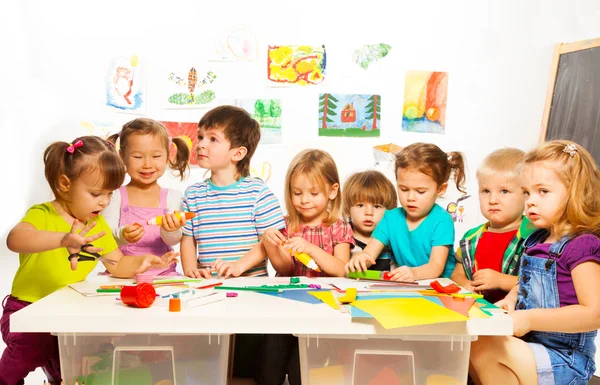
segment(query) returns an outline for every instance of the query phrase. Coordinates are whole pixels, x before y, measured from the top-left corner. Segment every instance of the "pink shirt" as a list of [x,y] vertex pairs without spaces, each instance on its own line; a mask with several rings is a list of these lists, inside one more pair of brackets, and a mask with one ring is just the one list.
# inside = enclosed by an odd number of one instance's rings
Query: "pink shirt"
[[[288,217],[285,218],[286,227],[280,232],[288,238],[301,237],[311,243],[319,247],[329,254],[333,255],[335,246],[342,243],[350,243],[350,250],[355,244],[352,228],[349,223],[341,219],[338,220],[329,226],[322,224],[316,226],[300,225],[297,231],[288,235]],[[327,276],[326,272],[318,272],[308,268],[295,258],[292,258],[293,269],[292,276],[299,276],[314,277]]]

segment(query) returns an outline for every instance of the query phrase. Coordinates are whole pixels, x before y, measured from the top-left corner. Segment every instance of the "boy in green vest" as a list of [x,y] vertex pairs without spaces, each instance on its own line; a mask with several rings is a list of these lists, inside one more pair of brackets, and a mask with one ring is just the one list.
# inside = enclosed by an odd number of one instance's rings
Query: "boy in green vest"
[[481,212],[488,222],[467,231],[461,240],[456,255],[457,262],[451,279],[468,290],[483,294],[485,299],[493,303],[500,300],[516,285],[521,252],[524,239],[535,230],[523,214],[525,198],[522,188],[521,167],[525,153],[521,150],[513,148],[505,148],[493,152],[486,157],[477,171],[480,207]]

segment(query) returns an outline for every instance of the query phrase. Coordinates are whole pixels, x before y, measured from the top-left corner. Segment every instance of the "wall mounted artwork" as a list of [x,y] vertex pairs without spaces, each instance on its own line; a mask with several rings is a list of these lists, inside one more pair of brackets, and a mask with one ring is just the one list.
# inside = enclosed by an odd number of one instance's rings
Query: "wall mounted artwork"
[[313,85],[322,83],[325,77],[326,65],[326,53],[324,45],[318,46],[304,46],[285,45],[281,46],[268,46],[267,68],[269,85],[275,87],[279,86],[300,85]]
[[444,134],[446,122],[446,110],[448,79],[448,74],[444,72],[416,71],[410,71],[406,73],[402,125],[403,131],[425,133],[433,133]]
[[281,144],[282,113],[281,100],[277,99],[238,99],[236,105],[243,108],[255,119],[259,122],[261,129],[261,137],[260,144]]
[[215,72],[208,70],[201,70],[195,66],[189,66],[185,70],[169,72],[167,77],[166,96],[167,108],[204,108],[211,107],[210,103],[215,100],[214,83],[217,78]]
[[353,54],[353,61],[363,69],[367,70],[370,64],[383,58],[388,55],[392,47],[389,44],[380,43],[376,44],[365,45],[361,47],[356,49]]
[[142,114],[145,112],[145,71],[143,61],[136,55],[114,57],[109,63],[105,80],[106,105],[112,108],[122,111],[134,112]]
[[319,110],[318,112],[319,136],[354,137],[379,137],[381,124],[381,95],[349,94],[326,94],[319,95]]
[[224,30],[215,40],[215,54],[211,61],[253,61],[257,59],[258,55],[258,46],[256,37],[250,28],[245,25],[237,25]]

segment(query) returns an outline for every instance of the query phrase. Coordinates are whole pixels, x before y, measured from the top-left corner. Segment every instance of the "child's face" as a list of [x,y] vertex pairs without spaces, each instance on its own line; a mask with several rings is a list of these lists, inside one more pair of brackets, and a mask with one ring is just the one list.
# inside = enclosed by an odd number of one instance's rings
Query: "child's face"
[[490,223],[491,229],[502,229],[510,226],[521,219],[524,211],[524,206],[525,198],[522,188],[522,179],[518,177],[507,177],[501,174],[496,174],[479,178],[479,200],[481,213]]
[[112,191],[103,188],[101,177],[98,172],[86,172],[74,181],[70,181],[64,176],[61,177],[61,182],[59,188],[63,191],[66,202],[63,203],[70,215],[76,218],[83,223],[96,218],[108,205],[112,195]]
[[360,202],[353,205],[350,209],[350,220],[351,220],[354,232],[358,233],[363,236],[369,237],[385,213],[386,209],[382,204],[375,204],[368,202]]
[[414,169],[397,169],[397,176],[398,196],[402,206],[406,212],[406,217],[412,221],[417,221],[427,216],[434,205],[437,198],[445,192],[447,186],[447,182],[438,187],[434,179],[430,176]]
[[231,143],[225,136],[222,130],[212,128],[208,129],[203,127],[198,129],[198,142],[195,150],[199,166],[212,171],[217,171],[232,167],[235,167],[234,156],[236,152],[236,148],[231,148]]
[[164,143],[159,136],[155,135],[133,134],[128,138],[124,161],[129,175],[133,184],[142,185],[150,185],[156,183],[159,178],[163,175],[166,169],[168,159],[168,155]]
[[329,201],[335,199],[338,193],[339,185],[327,186],[324,191],[319,185],[314,183],[306,176],[301,174],[294,177],[291,182],[291,197],[293,207],[299,215],[302,223],[308,225],[318,225],[327,215],[327,209]]
[[535,227],[540,228],[550,228],[555,221],[561,214],[564,210],[567,198],[567,190],[553,169],[559,166],[553,167],[552,163],[548,162],[539,162],[527,166],[525,170],[525,177],[524,186],[526,215]]

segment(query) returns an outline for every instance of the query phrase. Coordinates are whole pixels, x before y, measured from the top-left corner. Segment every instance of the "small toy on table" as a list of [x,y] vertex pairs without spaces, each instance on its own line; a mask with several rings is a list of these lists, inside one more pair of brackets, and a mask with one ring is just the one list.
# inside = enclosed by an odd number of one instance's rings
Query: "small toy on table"
[[436,292],[440,293],[449,294],[456,293],[460,291],[460,289],[456,284],[452,283],[446,286],[444,286],[438,281],[436,280],[432,282],[431,281],[430,285]]

